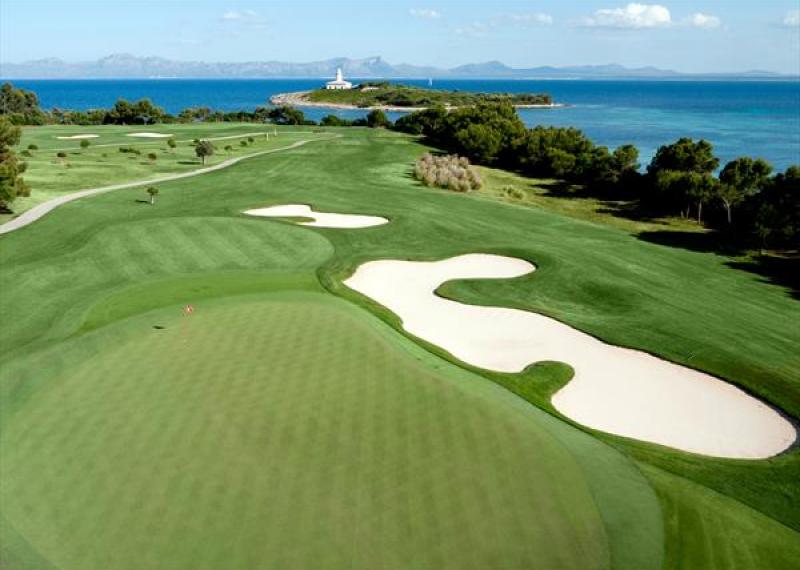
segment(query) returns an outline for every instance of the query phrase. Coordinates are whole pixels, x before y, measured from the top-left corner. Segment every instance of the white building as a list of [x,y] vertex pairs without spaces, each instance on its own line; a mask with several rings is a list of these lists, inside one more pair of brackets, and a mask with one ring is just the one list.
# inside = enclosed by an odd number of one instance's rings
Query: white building
[[344,80],[342,73],[341,68],[337,68],[336,79],[332,81],[326,82],[326,89],[331,90],[343,90],[352,89],[352,83]]

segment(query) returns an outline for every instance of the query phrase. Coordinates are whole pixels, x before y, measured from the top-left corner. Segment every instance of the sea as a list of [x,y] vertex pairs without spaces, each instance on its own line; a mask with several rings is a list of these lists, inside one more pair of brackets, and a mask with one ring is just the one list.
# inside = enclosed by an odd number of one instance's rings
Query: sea
[[[671,143],[681,137],[702,138],[711,142],[723,163],[739,156],[751,156],[765,158],[779,170],[800,162],[800,81],[602,80],[550,80],[434,79],[432,88],[479,92],[547,92],[564,107],[549,109],[523,109],[518,112],[527,125],[571,126],[582,130],[597,143],[611,148],[628,143],[637,145],[642,163],[648,161],[660,145]],[[14,85],[37,92],[43,107],[82,110],[111,106],[119,97],[131,100],[146,97],[172,114],[190,106],[205,106],[226,111],[247,110],[266,105],[273,94],[319,88],[325,79],[116,79],[112,80],[12,80]],[[317,120],[330,113],[349,118],[363,117],[364,112],[357,110],[330,110],[309,108],[304,110],[308,117]],[[428,87],[429,80],[409,79],[395,82]]]

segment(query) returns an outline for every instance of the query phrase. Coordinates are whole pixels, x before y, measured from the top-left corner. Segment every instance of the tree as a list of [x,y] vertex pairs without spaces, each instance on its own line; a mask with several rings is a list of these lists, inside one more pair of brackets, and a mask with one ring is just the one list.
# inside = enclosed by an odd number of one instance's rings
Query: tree
[[163,109],[154,105],[150,100],[145,98],[132,103],[124,99],[118,99],[113,108],[106,112],[103,121],[104,124],[140,124],[144,125],[159,122],[165,119],[167,116]]
[[793,249],[800,249],[800,166],[791,166],[783,173],[777,174],[766,183],[762,191],[752,197],[755,202],[754,232],[760,240],[762,249],[768,246],[781,247],[787,247]]
[[82,140],[81,140],[79,144],[81,148],[81,149],[86,150],[90,146],[90,142],[88,140],[84,139]]
[[[580,130],[573,128],[550,127],[536,126],[518,139],[515,145],[515,154],[520,168],[529,175],[544,177],[555,177],[574,182],[587,182],[594,178],[602,179],[601,170],[611,166],[610,157],[606,148],[596,149],[593,144]],[[594,164],[597,171],[590,175]],[[606,166],[601,164],[600,160],[607,162]]]
[[45,113],[40,109],[37,95],[33,92],[13,87],[11,83],[5,82],[0,89],[0,115],[5,116],[12,124],[23,125],[39,125],[44,124],[46,117]]
[[653,194],[645,197],[654,205],[667,210],[679,210],[682,216],[689,217],[692,203],[696,207],[698,221],[702,220],[702,207],[710,197],[709,192],[715,192],[716,182],[711,173],[719,166],[719,159],[713,155],[713,146],[703,139],[695,143],[691,138],[682,138],[672,144],[659,147],[647,169]]
[[269,110],[267,116],[274,124],[285,125],[301,125],[307,123],[303,112],[290,106],[279,106]]
[[320,122],[320,126],[352,126],[353,122],[346,119],[343,119],[335,115],[329,114],[322,118]]
[[159,192],[158,188],[153,186],[149,186],[146,191],[149,195],[150,199],[150,205],[154,205],[155,201],[155,197]]
[[379,109],[376,109],[369,112],[366,118],[367,126],[371,128],[383,128],[391,126],[391,122],[383,111]]
[[204,166],[205,165],[207,157],[213,155],[215,149],[211,141],[207,140],[199,140],[195,146],[195,154],[200,158]]
[[167,144],[169,148],[173,153],[174,151],[174,150],[177,146],[177,145],[176,141],[172,138],[170,138],[167,140]]
[[437,135],[442,132],[448,112],[444,106],[440,105],[436,105],[423,110],[416,111],[398,118],[394,125],[394,129],[403,132],[416,135],[423,135],[433,139],[439,139]]
[[481,163],[511,166],[517,165],[517,158],[515,148],[516,143],[526,132],[525,127],[512,105],[505,103],[480,103],[474,106],[458,109],[445,114],[430,136],[436,143],[452,151]]
[[4,116],[0,116],[0,209],[8,211],[11,203],[19,196],[28,196],[31,192],[21,176],[25,169],[25,163],[18,160],[12,147],[19,143],[21,132],[19,127],[11,124],[10,120]]
[[720,185],[717,192],[717,196],[725,208],[728,226],[732,225],[732,209],[743,201],[749,196],[761,189],[768,179],[773,167],[763,159],[754,159],[747,157],[742,157],[727,163],[719,175]]
[[702,139],[695,143],[691,138],[681,138],[676,143],[660,146],[648,167],[648,172],[652,173],[665,170],[704,173],[712,173],[719,165],[719,159],[713,155],[713,147],[709,142]]

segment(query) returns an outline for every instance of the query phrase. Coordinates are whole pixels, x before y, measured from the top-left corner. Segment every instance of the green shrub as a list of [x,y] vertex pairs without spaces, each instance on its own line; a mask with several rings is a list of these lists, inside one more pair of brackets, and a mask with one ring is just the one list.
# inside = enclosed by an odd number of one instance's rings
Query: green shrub
[[225,151],[232,151],[233,149],[234,148],[230,145],[226,145],[224,148]]
[[90,142],[88,140],[84,139],[82,140],[81,140],[79,144],[80,148],[85,150],[86,149],[90,146]]
[[22,150],[20,154],[24,157],[31,157],[32,155],[32,154],[29,150],[25,149],[26,150]]
[[66,152],[60,151],[55,155],[59,158],[66,158],[67,156]]
[[240,140],[240,145],[243,146],[247,146],[248,144],[248,142],[244,140],[242,140],[241,142]]
[[252,137],[247,137],[247,141],[250,143],[253,143],[254,142],[254,138]]
[[27,148],[29,151],[38,150],[38,145],[34,144],[29,144]]
[[525,198],[525,192],[522,190],[512,185],[506,185],[501,188],[501,195],[506,198],[514,200],[521,200]]
[[155,152],[152,152],[148,153],[147,157],[151,162],[155,162],[157,159],[157,155]]
[[415,164],[413,173],[415,178],[427,186],[433,186],[447,189],[457,192],[467,192],[478,189],[483,185],[479,174],[471,167],[467,159],[456,155],[436,156],[426,153]]

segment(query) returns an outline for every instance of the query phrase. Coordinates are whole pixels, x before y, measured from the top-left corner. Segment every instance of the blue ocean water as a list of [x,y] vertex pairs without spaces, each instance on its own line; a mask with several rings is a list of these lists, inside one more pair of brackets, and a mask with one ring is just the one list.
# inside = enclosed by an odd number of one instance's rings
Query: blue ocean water
[[[800,81],[610,81],[571,80],[553,81],[531,80],[434,80],[434,88],[492,92],[548,92],[558,102],[566,104],[565,108],[519,110],[523,120],[530,126],[538,124],[578,127],[598,143],[612,147],[627,143],[635,144],[640,150],[643,162],[648,161],[657,147],[683,136],[710,140],[723,162],[742,155],[763,157],[781,169],[800,162]],[[44,108],[85,109],[111,106],[117,98],[136,99],[146,96],[173,114],[188,106],[205,106],[225,110],[250,110],[267,103],[271,94],[312,89],[323,84],[321,79],[219,80],[156,80],[15,80],[13,84],[37,92]],[[316,120],[333,111],[307,108],[306,115]],[[363,111],[347,110],[334,113],[347,118],[362,116]],[[404,80],[403,83],[427,86],[427,80]]]

